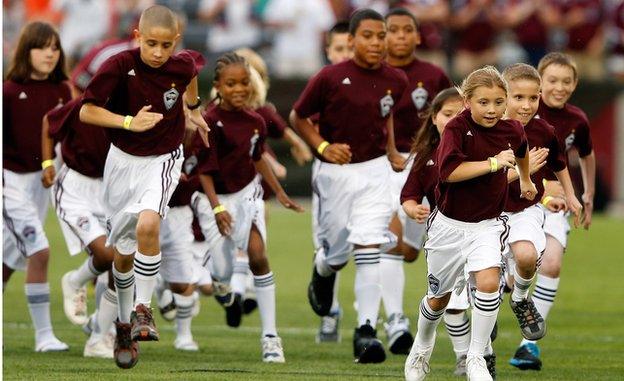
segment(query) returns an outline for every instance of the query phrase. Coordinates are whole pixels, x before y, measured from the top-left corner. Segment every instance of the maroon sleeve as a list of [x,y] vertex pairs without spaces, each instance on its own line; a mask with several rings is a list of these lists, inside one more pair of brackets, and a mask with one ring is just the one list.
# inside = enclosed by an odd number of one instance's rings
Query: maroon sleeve
[[121,80],[126,73],[123,73],[122,65],[120,61],[120,54],[118,54],[105,61],[90,82],[85,91],[82,102],[83,104],[92,103],[103,108],[113,92],[121,81]]
[[63,140],[69,129],[68,122],[72,115],[76,117],[75,113],[80,108],[76,106],[80,104],[80,102],[76,100],[64,104],[61,108],[54,109],[47,113],[47,117],[49,126],[48,132],[49,136],[53,138],[57,141]]
[[263,118],[258,118],[259,123],[261,126],[258,131],[258,139],[255,143],[255,145],[252,156],[253,161],[258,161],[261,159],[262,155],[265,151],[266,137],[267,133],[266,125]]
[[267,133],[267,137],[274,139],[283,139],[285,132],[288,127],[286,122],[277,112],[274,105],[268,103],[264,108],[262,115],[266,123]]
[[578,151],[580,157],[585,157],[591,154],[593,150],[593,144],[591,138],[588,118],[583,114],[583,121],[577,128],[575,132],[574,144]]
[[413,200],[421,204],[424,196],[424,192],[422,188],[422,184],[420,180],[420,171],[416,171],[413,167],[409,174],[405,184],[402,189],[400,197],[400,203],[402,204],[408,200]]
[[303,92],[298,99],[293,107],[297,114],[301,118],[306,118],[320,112],[321,110],[325,93],[324,81],[325,75],[325,70],[321,70],[320,72],[310,79]]
[[440,181],[446,181],[452,172],[462,163],[468,158],[463,151],[463,127],[456,117],[450,121],[449,121],[442,135],[437,154],[437,163],[439,163],[439,177]]
[[206,64],[205,60],[202,54],[196,51],[188,49],[186,49],[179,52],[178,55],[183,56],[185,55],[189,57],[193,60],[194,66],[194,70],[193,74],[191,78],[192,78],[198,75],[198,74]]
[[547,165],[549,169],[553,172],[558,172],[566,168],[566,159],[560,143],[558,140],[553,128],[549,138],[549,142],[548,147],[549,151],[547,159]]

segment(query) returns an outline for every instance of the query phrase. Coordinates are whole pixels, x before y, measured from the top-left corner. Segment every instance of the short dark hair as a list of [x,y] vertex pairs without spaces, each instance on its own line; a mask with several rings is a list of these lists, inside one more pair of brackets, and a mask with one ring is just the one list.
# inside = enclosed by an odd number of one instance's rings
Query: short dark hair
[[328,31],[326,40],[326,44],[329,45],[331,44],[333,36],[336,34],[344,34],[349,33],[349,23],[350,22],[342,20],[344,21],[340,21],[333,25],[333,27]]
[[400,7],[396,7],[398,8],[393,8],[389,10],[385,17],[385,21],[387,22],[390,17],[395,16],[406,16],[411,18],[414,23],[415,27],[418,28],[419,24],[416,18],[413,13],[411,13],[408,9]]
[[367,20],[374,20],[384,22],[383,16],[376,11],[371,9],[362,9],[357,11],[351,16],[349,24],[349,32],[351,35],[355,35],[357,30],[359,27],[362,21]]

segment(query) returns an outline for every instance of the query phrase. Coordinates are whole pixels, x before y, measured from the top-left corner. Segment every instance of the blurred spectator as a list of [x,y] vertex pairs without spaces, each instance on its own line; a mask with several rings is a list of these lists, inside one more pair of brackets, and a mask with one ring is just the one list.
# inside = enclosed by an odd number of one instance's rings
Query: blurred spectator
[[609,37],[611,47],[610,52],[611,54],[607,60],[607,68],[610,74],[621,80],[624,80],[624,1],[620,0],[612,1],[609,14],[612,16],[612,22]]
[[399,2],[395,5],[407,8],[417,19],[419,24],[418,28],[421,38],[421,43],[418,47],[417,53],[420,58],[433,63],[443,68],[448,72],[446,56],[443,45],[444,41],[443,28],[448,21],[450,14],[449,2],[446,0],[404,0]]
[[217,54],[235,49],[241,47],[255,48],[261,42],[261,30],[253,12],[255,3],[253,0],[202,0],[199,9],[198,15],[200,19],[208,23],[207,49],[210,53]]
[[3,0],[3,22],[2,20],[3,28],[2,34],[3,40],[3,65],[7,65],[9,62],[11,57],[21,29],[25,24],[25,10],[24,5],[21,1],[9,0]]
[[271,67],[279,77],[309,77],[318,71],[323,64],[322,59],[322,49],[323,33],[333,25],[335,20],[330,4],[325,0],[269,0],[264,15],[266,25],[276,30],[274,37],[271,58]]
[[[351,9],[351,13],[357,9],[368,8],[373,9],[383,15],[386,14],[390,7],[390,0],[350,0]],[[349,18],[350,14],[346,17]]]
[[22,2],[25,10],[26,22],[35,20],[39,20],[51,22],[53,24],[58,25],[61,15],[59,11],[55,11],[51,8],[52,0],[23,0]]

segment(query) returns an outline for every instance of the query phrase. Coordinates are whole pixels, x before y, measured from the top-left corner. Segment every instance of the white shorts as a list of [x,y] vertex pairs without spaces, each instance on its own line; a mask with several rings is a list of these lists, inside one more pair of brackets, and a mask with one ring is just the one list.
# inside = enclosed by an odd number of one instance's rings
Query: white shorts
[[263,192],[259,177],[257,177],[237,193],[218,195],[220,203],[226,208],[233,220],[231,236],[225,237],[220,234],[211,206],[206,195],[199,192],[194,193],[192,201],[203,233],[209,244],[213,275],[222,282],[226,282],[230,277],[233,270],[233,264],[238,251],[247,252],[252,225],[255,225],[266,244],[266,230],[264,201],[262,200]]
[[568,214],[562,211],[558,212],[552,212],[543,206],[539,206],[544,210],[545,217],[544,226],[544,233],[551,236],[557,240],[563,247],[565,249],[567,245],[567,238],[570,231],[570,226],[568,220]]
[[318,209],[319,205],[319,199],[318,194],[314,186],[314,179],[321,163],[321,162],[318,158],[314,158],[311,169],[312,189],[311,211],[312,223],[312,237],[314,249],[317,250],[320,245],[318,235],[319,228],[318,217],[319,213]]
[[[401,193],[413,165],[413,160],[409,160],[406,165],[406,167],[403,171],[399,172],[394,171],[389,161],[387,162],[389,171],[392,197],[392,209],[395,214],[396,212],[402,227],[402,238],[403,242],[412,247],[419,250],[422,248],[426,230],[426,226],[424,223],[420,224],[413,219],[409,218],[402,208],[400,201]],[[407,159],[410,155],[407,153],[401,153]],[[423,204],[428,205],[427,199],[423,199]]]
[[509,229],[507,223],[507,217],[503,215],[499,217],[475,223],[468,223],[448,218],[436,209],[430,216],[428,220],[427,240],[424,245],[427,258],[428,272],[428,297],[440,297],[453,290],[459,277],[492,267],[501,267]]
[[42,227],[48,210],[49,192],[43,186],[41,182],[41,171],[21,174],[3,168],[3,263],[15,270],[24,270],[26,266],[26,258],[49,247],[49,242]]
[[191,247],[194,239],[192,228],[193,215],[190,206],[179,206],[170,208],[166,219],[162,221],[160,232],[160,244],[162,256],[162,263],[160,269],[160,273],[164,280],[169,283],[195,283],[194,276],[194,270],[195,264]]
[[106,221],[104,209],[102,202],[102,179],[87,177],[63,165],[52,188],[52,200],[70,255],[75,255],[79,253],[98,237],[106,236]]
[[[520,241],[528,241],[533,244],[538,254],[538,261],[545,249],[546,243],[546,239],[544,231],[544,209],[536,205],[533,205],[519,212],[513,213],[507,213],[510,230],[508,241],[509,244]],[[506,251],[506,255],[512,257],[513,255],[509,245]]]
[[339,165],[322,162],[313,180],[313,186],[319,196],[318,215],[318,236],[321,246],[325,250],[328,265],[338,265],[346,263],[349,259],[354,245],[380,245],[382,251],[392,248],[396,243],[396,238],[389,230],[389,225],[392,215],[392,203],[387,166],[387,158],[384,156],[365,162],[353,164]]
[[103,201],[107,218],[107,225],[109,232],[107,245],[114,246],[122,254],[131,255],[137,250],[136,229],[139,213],[145,210],[151,210],[159,213],[162,219],[166,218],[169,200],[179,181],[183,159],[182,146],[173,152],[157,156],[135,156],[124,152],[111,144],[105,166],[103,185],[105,190]]
[[208,284],[212,284],[211,274],[208,268],[208,262],[210,257],[209,250],[209,244],[206,240],[204,241],[193,241],[191,244],[191,251],[193,254],[194,263],[193,270],[193,279],[196,284],[200,286]]
[[457,279],[448,304],[446,308],[448,310],[465,310],[469,309],[471,305],[470,300],[469,286],[463,273]]

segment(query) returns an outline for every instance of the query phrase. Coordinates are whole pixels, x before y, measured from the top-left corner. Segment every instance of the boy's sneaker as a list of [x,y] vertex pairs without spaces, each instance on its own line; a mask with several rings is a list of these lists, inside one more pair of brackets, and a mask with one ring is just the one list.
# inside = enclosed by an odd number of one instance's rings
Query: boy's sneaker
[[37,342],[35,346],[35,352],[52,352],[69,351],[69,346],[65,343],[61,341],[52,334],[52,336],[48,337],[40,342]]
[[466,355],[463,355],[456,359],[456,367],[454,373],[455,376],[465,376],[466,374]]
[[336,277],[336,272],[327,277],[323,277],[316,271],[316,265],[313,264],[313,269],[312,278],[308,287],[308,300],[314,312],[321,317],[326,316],[330,313],[331,307],[333,303],[333,290]]
[[409,319],[402,314],[396,313],[390,316],[387,323],[384,324],[385,330],[387,335],[389,348],[393,354],[409,354],[411,348],[414,340],[409,327]]
[[355,362],[364,364],[365,363],[380,363],[385,361],[386,355],[381,341],[376,338],[376,331],[370,324],[366,324],[355,329],[353,340]]
[[330,314],[321,318],[321,323],[316,338],[316,343],[329,342],[340,342],[341,338],[339,328],[341,314],[340,310],[336,311],[330,312]]
[[484,358],[480,356],[467,356],[466,365],[466,373],[468,381],[493,381],[493,380],[488,370],[486,362]]
[[135,309],[131,314],[131,323],[132,327],[131,332],[131,339],[134,341],[159,341],[159,334],[155,326],[153,318],[152,309],[142,304],[138,304]]
[[198,343],[194,341],[192,337],[177,337],[174,342],[174,348],[182,351],[186,351],[195,352],[199,350]]
[[536,308],[532,300],[529,298],[516,302],[510,298],[510,305],[519,323],[522,335],[526,340],[538,340],[544,337],[546,333],[546,325],[544,320]]
[[131,338],[132,327],[131,323],[122,323],[116,320],[115,324],[117,333],[115,342],[114,353],[115,362],[117,366],[124,369],[128,369],[134,367],[138,361],[139,351],[138,343]]
[[101,340],[93,340],[89,339],[86,343],[83,352],[83,357],[105,358],[110,359],[114,358],[114,348],[110,346],[103,336]]
[[484,357],[488,371],[493,380],[496,380],[496,357],[495,353],[493,353],[488,355],[484,355]]
[[72,324],[79,325],[83,325],[87,323],[88,319],[87,311],[86,290],[85,286],[76,289],[70,284],[69,277],[76,270],[74,270],[67,273],[63,276],[61,281],[62,287],[64,312],[65,314]]
[[519,347],[515,353],[514,357],[509,361],[509,364],[522,370],[541,370],[542,364],[540,358],[540,349],[536,344],[532,343],[526,343]]
[[[433,345],[429,347],[418,347],[415,343],[411,349],[409,354],[406,359],[404,367],[404,373],[406,381],[421,381],[425,379],[430,370],[429,362],[433,349]],[[435,336],[434,341],[435,343]]]
[[262,358],[263,362],[272,363],[284,363],[285,359],[282,345],[281,338],[274,336],[270,336],[266,335],[261,339],[262,353]]

